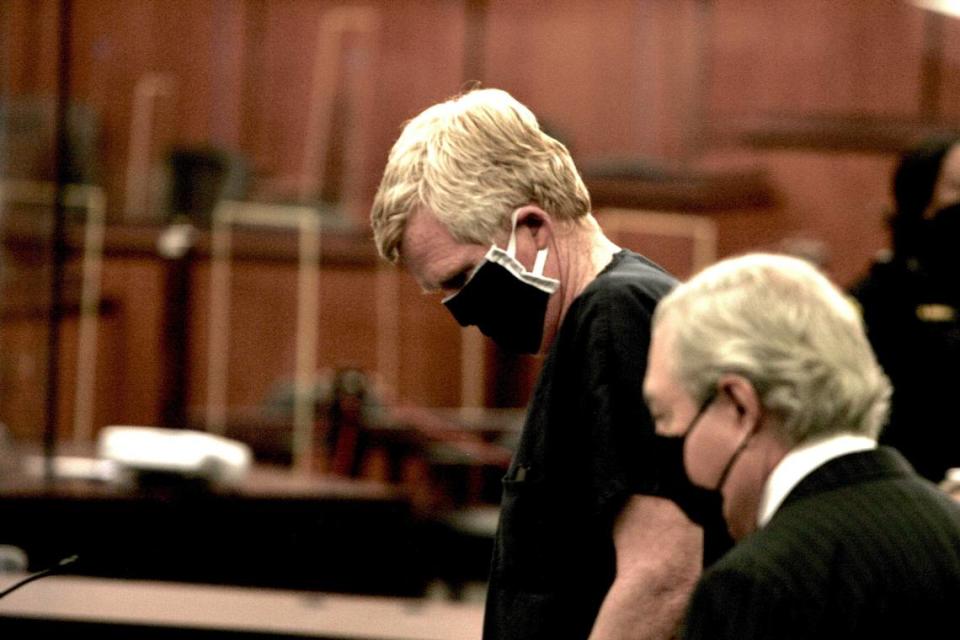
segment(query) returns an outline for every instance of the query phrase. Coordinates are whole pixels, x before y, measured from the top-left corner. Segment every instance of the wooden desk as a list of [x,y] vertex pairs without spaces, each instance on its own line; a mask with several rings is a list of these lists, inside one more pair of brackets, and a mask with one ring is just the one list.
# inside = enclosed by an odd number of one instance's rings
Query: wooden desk
[[170,488],[161,486],[139,490],[98,483],[60,481],[49,484],[23,478],[0,485],[1,543],[15,545],[27,551],[31,570],[43,569],[72,554],[81,556],[71,573],[94,576],[399,596],[421,596],[427,582],[428,563],[423,561],[424,546],[421,527],[406,498],[383,486],[368,482],[293,476],[288,473],[257,468],[244,485],[236,489]]
[[[67,637],[64,633],[89,632],[98,640],[133,637],[144,639],[187,637],[193,639],[230,638],[293,638],[387,640],[475,640],[481,637],[482,605],[393,598],[383,598],[167,583],[129,581],[54,575],[24,586],[0,601],[0,638]],[[0,576],[0,589],[15,582],[14,576]]]

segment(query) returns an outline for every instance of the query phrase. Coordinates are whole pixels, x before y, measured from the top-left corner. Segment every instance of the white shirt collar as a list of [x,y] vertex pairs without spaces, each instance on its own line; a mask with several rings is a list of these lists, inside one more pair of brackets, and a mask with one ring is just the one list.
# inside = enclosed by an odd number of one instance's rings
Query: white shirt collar
[[758,528],[767,524],[787,496],[799,482],[813,471],[832,459],[846,454],[876,448],[877,444],[875,440],[866,436],[843,433],[806,443],[791,450],[776,466],[766,481],[758,512]]

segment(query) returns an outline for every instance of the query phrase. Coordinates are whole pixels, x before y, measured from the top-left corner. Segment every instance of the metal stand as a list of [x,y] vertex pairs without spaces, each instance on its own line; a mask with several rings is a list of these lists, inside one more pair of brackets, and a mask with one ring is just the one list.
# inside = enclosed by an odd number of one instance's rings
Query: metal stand
[[[78,334],[77,371],[76,390],[74,403],[73,438],[75,442],[85,442],[92,438],[99,312],[103,250],[106,210],[105,194],[100,187],[88,185],[65,185],[63,189],[62,206],[66,208],[81,209],[85,212],[80,309]],[[29,205],[49,206],[54,203],[57,191],[54,183],[19,180],[2,180],[0,184],[0,203],[11,202]]]
[[320,292],[319,265],[321,241],[321,223],[319,213],[313,208],[305,206],[277,205],[231,201],[222,201],[213,212],[212,223],[211,305],[209,323],[208,391],[206,417],[207,429],[222,435],[226,428],[229,331],[231,234],[233,225],[291,228],[299,230],[299,250],[294,413],[293,462],[295,469],[306,473],[312,469],[314,453],[315,382],[319,329],[319,304]]

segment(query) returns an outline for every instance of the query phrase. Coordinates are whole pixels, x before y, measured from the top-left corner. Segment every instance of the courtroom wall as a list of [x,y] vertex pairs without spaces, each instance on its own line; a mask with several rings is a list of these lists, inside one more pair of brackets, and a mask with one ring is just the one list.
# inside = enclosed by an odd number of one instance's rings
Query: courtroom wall
[[[960,105],[960,23],[894,0],[602,0],[400,0],[365,2],[307,0],[0,0],[0,100],[51,96],[66,77],[71,101],[89,107],[97,118],[96,179],[106,190],[111,224],[161,226],[170,221],[163,161],[172,148],[217,147],[243,159],[249,172],[247,197],[264,201],[322,203],[366,244],[366,215],[389,148],[406,118],[476,82],[509,90],[539,114],[544,126],[568,144],[596,191],[597,206],[665,210],[707,217],[717,225],[717,256],[758,248],[774,249],[795,238],[819,241],[828,254],[828,271],[843,286],[853,282],[887,241],[888,178],[899,149],[924,133],[957,127]],[[324,366],[356,365],[377,371],[402,401],[433,406],[461,405],[469,395],[491,404],[503,380],[464,386],[467,357],[480,357],[490,373],[504,370],[497,355],[468,342],[437,305],[430,306],[405,275],[395,274],[388,289],[372,255],[360,266],[329,265],[324,272],[319,357]],[[232,344],[230,402],[238,407],[259,402],[292,371],[291,334],[293,263],[241,263],[231,316],[237,329]],[[162,264],[146,253],[113,259],[104,275],[104,293],[118,302],[101,349],[136,350],[144,362],[160,358]],[[161,370],[125,359],[104,378],[123,391],[104,404],[97,420],[156,421]],[[208,330],[202,308],[209,296],[206,266],[201,260],[194,277],[198,313],[191,320],[192,403],[202,406]],[[752,176],[735,195],[700,186],[703,177]],[[612,165],[625,172],[624,190],[610,197],[594,179]],[[669,198],[650,188],[662,168],[670,169]],[[385,326],[376,309],[394,303],[399,321]],[[521,365],[520,382],[528,388],[535,365]],[[57,42],[65,27],[70,49],[61,57]]]

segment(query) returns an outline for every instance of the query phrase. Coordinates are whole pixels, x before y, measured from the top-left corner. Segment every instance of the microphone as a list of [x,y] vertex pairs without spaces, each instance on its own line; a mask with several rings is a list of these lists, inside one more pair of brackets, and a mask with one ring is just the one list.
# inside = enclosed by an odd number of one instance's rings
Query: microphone
[[78,561],[78,555],[72,555],[61,560],[54,566],[37,572],[27,576],[4,590],[0,592],[0,598],[4,597],[23,586],[38,579],[61,571],[66,567]]

